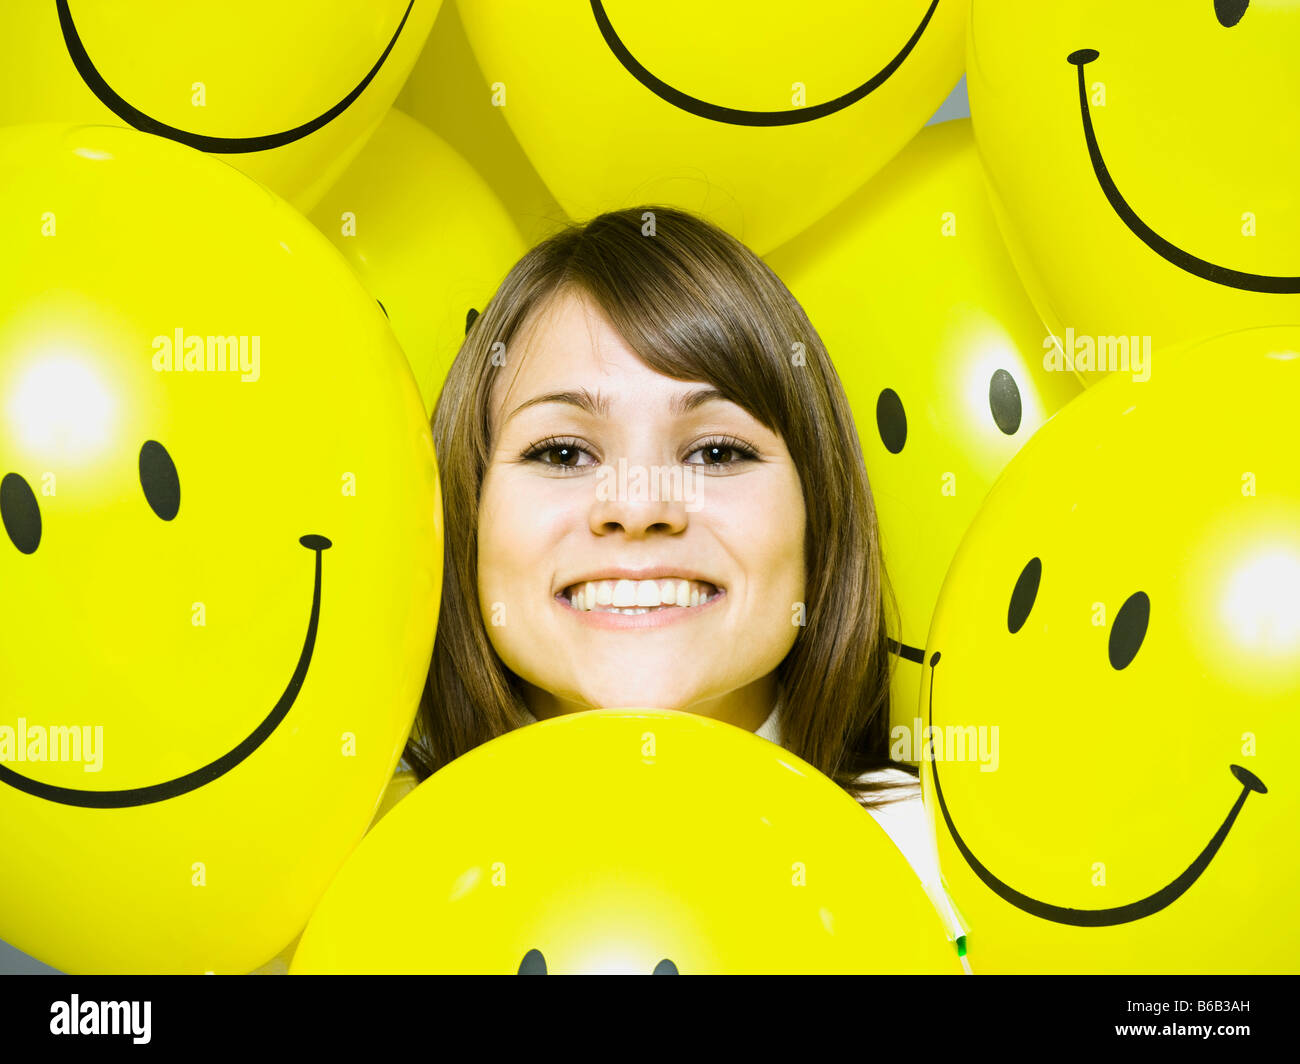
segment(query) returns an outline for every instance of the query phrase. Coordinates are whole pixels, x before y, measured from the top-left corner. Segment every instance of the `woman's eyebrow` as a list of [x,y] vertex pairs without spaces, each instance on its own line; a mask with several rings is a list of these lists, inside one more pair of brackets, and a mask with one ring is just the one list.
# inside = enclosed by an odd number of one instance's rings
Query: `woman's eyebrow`
[[567,391],[551,392],[535,396],[525,401],[515,408],[505,420],[504,424],[523,411],[534,406],[550,403],[559,403],[573,405],[595,416],[609,417],[609,399],[597,393],[593,393],[584,388],[576,391]]
[[714,401],[728,401],[722,393],[714,388],[703,388],[679,395],[671,404],[672,411],[678,415],[683,415],[692,411],[706,403]]
[[[549,403],[560,403],[575,406],[595,416],[608,418],[610,409],[609,397],[584,389],[572,391],[562,391],[540,394],[525,401],[515,408],[507,418],[506,422],[524,410],[534,406]],[[720,391],[714,388],[702,388],[678,395],[670,404],[671,411],[676,415],[684,415],[711,401],[727,401]]]

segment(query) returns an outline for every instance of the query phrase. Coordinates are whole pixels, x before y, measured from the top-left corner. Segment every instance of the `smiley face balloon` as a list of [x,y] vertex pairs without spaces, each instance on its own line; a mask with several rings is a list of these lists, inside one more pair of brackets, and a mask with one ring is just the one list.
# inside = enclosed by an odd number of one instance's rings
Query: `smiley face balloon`
[[540,176],[570,217],[582,219],[610,209],[658,201],[703,214],[762,254],[794,235],[839,202],[894,155],[934,111],[961,76],[968,4],[956,0],[914,0],[866,5],[845,0],[827,0],[794,6],[779,0],[701,4],[692,0],[663,0],[652,5],[621,0],[537,4],[530,0],[472,1],[458,7],[489,90]]
[[304,211],[310,209],[363,144],[399,92],[430,30],[442,0],[369,0],[364,5],[340,0],[294,0],[270,4],[247,0],[229,0],[217,5],[176,4],[165,0],[51,0],[47,2],[6,4],[0,14],[0,124],[53,121],[108,123],[129,126],[216,155],[273,188]]
[[1130,370],[1133,346],[1158,350],[1234,329],[1300,321],[1300,202],[1294,193],[1300,146],[1295,130],[1297,91],[1294,56],[1300,45],[1300,5],[1291,0],[1193,0],[1187,3],[1132,4],[1119,0],[974,0],[969,41],[969,95],[976,136],[1005,235],[1034,301],[1077,370],[1089,382],[1109,370]]
[[920,761],[918,715],[925,637],[944,574],[962,536],[998,473],[1043,421],[1082,390],[1074,375],[1043,368],[1045,330],[1023,291],[990,212],[967,119],[927,126],[891,165],[839,208],[766,260],[800,301],[829,351],[852,406],[875,501],[885,565],[899,612],[890,711],[899,738],[891,756],[911,763]]
[[928,647],[927,721],[935,757],[924,765],[923,787],[949,889],[968,920],[971,964],[981,972],[1296,972],[1300,930],[1294,898],[1300,879],[1300,768],[1300,481],[1295,466],[1294,412],[1300,400],[1300,329],[1241,331],[1156,362],[1147,383],[1114,373],[1056,415],[1008,466],[961,545],[942,590]]
[[431,439],[414,381],[379,309],[325,239],[291,207],[237,171],[188,148],[122,127],[12,126],[0,132],[0,229],[0,577],[5,603],[0,632],[0,938],[65,972],[247,972],[272,956],[303,927],[315,902],[374,814],[408,733],[431,653],[441,578],[440,502]]
[[303,934],[290,973],[638,974],[918,972],[959,973],[959,960],[913,871],[872,817],[834,783],[774,743],[730,725],[682,711],[594,710],[548,719],[493,739],[441,769],[400,802],[371,832],[331,885]]
[[365,286],[382,306],[415,374],[427,411],[431,414],[446,375],[473,317],[483,309],[508,271],[527,249],[501,202],[475,170],[441,138],[396,108],[390,110],[371,140],[310,217],[350,261]]

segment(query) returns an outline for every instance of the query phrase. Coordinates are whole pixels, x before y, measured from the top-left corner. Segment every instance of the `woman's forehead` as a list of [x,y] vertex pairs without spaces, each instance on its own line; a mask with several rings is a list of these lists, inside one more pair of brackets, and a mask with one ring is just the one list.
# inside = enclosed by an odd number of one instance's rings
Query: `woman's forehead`
[[670,404],[680,401],[681,395],[709,387],[708,382],[681,380],[664,375],[648,365],[624,340],[592,300],[568,293],[550,299],[527,319],[505,351],[504,372],[494,381],[492,400],[494,415],[508,412],[538,395],[587,391],[608,411],[626,404]]
[[561,289],[533,309],[520,324],[510,345],[521,358],[526,355],[529,363],[541,363],[541,369],[562,367],[584,353],[594,354],[607,349],[632,353],[597,302],[581,290]]

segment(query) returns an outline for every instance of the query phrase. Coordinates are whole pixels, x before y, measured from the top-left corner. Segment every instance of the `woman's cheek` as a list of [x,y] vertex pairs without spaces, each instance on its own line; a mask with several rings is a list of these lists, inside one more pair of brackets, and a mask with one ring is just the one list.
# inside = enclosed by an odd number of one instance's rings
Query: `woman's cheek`
[[551,577],[562,559],[555,547],[582,516],[580,494],[570,485],[559,485],[547,478],[526,475],[494,477],[481,497],[478,542],[480,599],[486,622],[492,624],[492,608],[513,608],[513,612],[541,609],[549,595]]
[[711,521],[733,556],[741,560],[751,579],[789,585],[792,581],[802,587],[803,549],[805,518],[802,494],[796,482],[793,489],[780,477],[756,490],[738,477],[726,490],[715,490],[712,494]]

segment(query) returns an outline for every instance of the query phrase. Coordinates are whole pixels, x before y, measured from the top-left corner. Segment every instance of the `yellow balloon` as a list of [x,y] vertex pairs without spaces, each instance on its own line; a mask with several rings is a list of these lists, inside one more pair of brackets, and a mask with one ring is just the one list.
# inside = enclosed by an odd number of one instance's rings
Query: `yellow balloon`
[[180,4],[170,0],[55,0],[4,4],[0,12],[0,125],[33,122],[82,122],[126,125],[211,153],[271,187],[302,210],[309,210],[363,145],[397,95],[423,45],[443,0],[302,0],[268,3],[257,0],[224,0],[219,4]]
[[371,823],[371,829],[376,824],[402,800],[414,790],[418,783],[415,773],[409,770],[396,772],[385,790]]
[[[414,772],[407,770],[396,772],[385,790],[370,825],[369,831],[399,802],[415,789],[418,783]],[[282,975],[287,973],[301,935],[297,935],[290,943],[273,958],[249,974],[260,975]]]
[[593,710],[545,720],[485,743],[437,772],[397,805],[367,837],[330,886],[303,934],[290,974],[416,972],[479,974],[959,972],[958,957],[914,872],[874,819],[834,783],[774,743],[728,724],[673,710]]
[[441,580],[441,506],[432,441],[414,382],[381,312],[326,240],[290,206],[235,170],[181,145],[119,127],[13,126],[0,131],[0,443],[0,581],[7,605],[0,620],[0,938],[66,972],[247,972],[291,940],[375,811],[409,732],[431,654]]
[[980,972],[1295,972],[1300,970],[1300,920],[1293,900],[1300,881],[1300,798],[1300,485],[1295,462],[1294,412],[1300,402],[1300,328],[1238,331],[1161,362],[1145,384],[1116,373],[1091,389],[1044,427],[1007,468],[963,541],[944,585],[928,644],[927,727],[932,727],[936,758],[924,766],[923,787],[947,884],[968,921],[970,961]]
[[365,286],[380,302],[416,376],[427,411],[431,412],[472,317],[483,309],[508,271],[526,250],[521,236],[496,196],[470,165],[443,140],[400,111],[391,109],[366,147],[310,217],[348,258]]
[[580,220],[610,209],[661,202],[702,214],[763,254],[796,234],[837,204],[899,151],[941,104],[962,73],[968,5],[960,0],[921,0],[869,5],[843,0],[793,6],[780,0],[702,4],[692,0],[661,0],[653,5],[622,0],[541,5],[530,0],[459,3],[461,17],[490,92],[540,176],[569,215]]
[[901,761],[920,761],[918,724],[922,652],[935,601],[950,559],[993,481],[1032,432],[1081,390],[1073,375],[1043,368],[1045,330],[1025,295],[996,230],[983,188],[968,119],[928,126],[889,167],[835,211],[767,260],[800,302],[829,351],[852,406],[877,509],[886,569],[897,603],[900,628],[890,633],[898,648],[891,694],[893,725],[907,738],[896,741],[892,756]]
[[1293,177],[1300,166],[1300,140],[1295,131],[1295,55],[1300,45],[1300,4],[1293,0],[1258,3],[1133,4],[1122,0],[974,0],[969,45],[969,96],[975,131],[1000,223],[1028,290],[1061,345],[1060,363],[1074,366],[1088,382],[1116,369],[1143,377],[1153,353],[1227,330],[1300,321],[1300,206]]
[[567,216],[541,180],[511,132],[501,107],[494,106],[490,91],[470,47],[455,3],[448,4],[441,14],[394,105],[451,144],[479,174],[488,176],[493,193],[497,195],[530,248],[569,222]]

